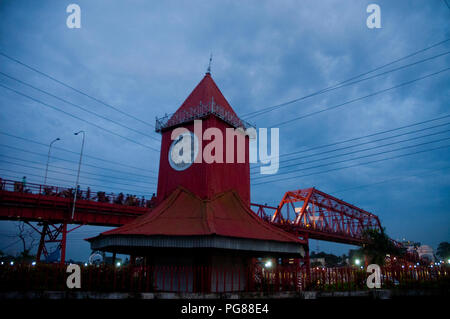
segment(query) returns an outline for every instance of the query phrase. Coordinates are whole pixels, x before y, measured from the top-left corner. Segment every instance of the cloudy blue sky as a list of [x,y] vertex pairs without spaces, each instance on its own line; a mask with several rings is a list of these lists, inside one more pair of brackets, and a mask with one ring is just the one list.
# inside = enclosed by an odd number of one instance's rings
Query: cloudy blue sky
[[[450,38],[450,9],[443,0],[359,1],[355,0],[293,1],[53,1],[0,0],[0,52],[51,76],[105,103],[97,102],[5,57],[0,55],[0,177],[16,179],[26,174],[29,182],[42,183],[48,143],[57,137],[62,139],[54,145],[48,183],[65,186],[74,184],[81,138],[72,134],[79,130],[87,131],[84,164],[80,183],[83,188],[147,195],[154,193],[159,156],[159,137],[148,123],[154,124],[155,117],[174,112],[204,75],[211,51],[213,55],[212,76],[238,115],[243,115],[308,95],[379,67]],[[309,163],[279,170],[279,174],[266,178],[252,173],[252,201],[277,205],[285,191],[314,186],[378,215],[390,236],[395,239],[406,238],[436,247],[440,241],[450,241],[450,150],[449,117],[450,85],[450,40],[361,77],[378,76],[287,105],[259,116],[245,117],[258,127],[280,127],[280,153],[300,152],[280,160],[293,159],[289,163]],[[83,227],[69,235],[68,258],[83,260],[91,253],[83,239],[99,232],[99,228]],[[0,222],[0,249],[12,254],[19,252],[14,222]],[[367,7],[372,2],[381,7],[381,29],[369,29],[366,25]],[[72,2],[81,7],[81,29],[68,29],[66,8]],[[311,151],[307,149],[428,121],[432,121],[378,135]],[[348,246],[313,242],[310,248],[339,253],[347,251]],[[293,119],[406,83],[394,89],[307,117]],[[77,108],[73,104],[99,114],[102,118]],[[349,147],[344,150],[330,152],[337,147]]]

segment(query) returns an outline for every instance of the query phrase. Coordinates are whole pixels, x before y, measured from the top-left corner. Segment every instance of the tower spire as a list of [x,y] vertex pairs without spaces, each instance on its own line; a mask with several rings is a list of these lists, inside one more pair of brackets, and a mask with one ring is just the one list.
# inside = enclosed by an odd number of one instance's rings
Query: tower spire
[[210,56],[209,63],[207,70],[207,72],[205,73],[209,74],[211,73],[211,69],[212,57],[213,56],[211,52]]

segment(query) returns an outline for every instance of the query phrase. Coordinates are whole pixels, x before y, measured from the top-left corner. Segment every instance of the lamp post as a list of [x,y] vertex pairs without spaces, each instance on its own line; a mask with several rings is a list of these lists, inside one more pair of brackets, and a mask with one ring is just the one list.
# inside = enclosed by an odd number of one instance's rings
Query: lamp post
[[57,138],[53,140],[49,145],[48,155],[47,159],[45,175],[44,180],[44,186],[45,186],[47,181],[48,169],[50,157],[51,148],[53,144],[54,142],[55,144],[55,142],[60,140],[60,138]]
[[77,134],[83,133],[82,145],[81,149],[79,162],[77,176],[75,187],[74,200],[72,210],[71,218],[73,221],[75,211],[75,207],[76,203],[78,188],[80,171],[81,167],[82,158],[84,146],[85,138],[85,132],[81,130],[81,131],[74,133],[74,135],[79,135]]

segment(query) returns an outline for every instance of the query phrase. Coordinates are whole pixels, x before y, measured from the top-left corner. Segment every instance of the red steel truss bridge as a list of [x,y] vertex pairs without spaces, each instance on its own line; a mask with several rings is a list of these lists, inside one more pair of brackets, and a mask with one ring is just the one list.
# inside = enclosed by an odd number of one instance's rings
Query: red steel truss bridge
[[[73,190],[65,188],[28,183],[24,184],[18,181],[0,179],[0,220],[23,221],[27,223],[40,234],[40,241],[37,254],[37,261],[43,254],[46,258],[49,253],[45,244],[56,243],[61,252],[61,263],[65,263],[66,240],[67,234],[79,227],[85,225],[107,226],[112,227],[119,226],[127,223],[151,209],[148,201],[144,202],[137,199],[121,199],[116,195],[101,192],[79,191],[77,197],[75,214],[72,219],[73,197]],[[315,239],[357,245],[364,244],[363,231],[367,229],[376,229],[381,230],[381,225],[377,216],[313,188],[285,192],[286,193],[277,207],[255,204],[251,204],[255,212],[259,217],[272,224],[305,239]],[[68,230],[68,225],[75,225],[72,229]],[[37,227],[29,222],[38,222]]]
[[353,205],[313,188],[299,190],[286,192],[282,199],[277,207],[273,207],[265,205],[252,204],[256,209],[257,215],[272,224],[296,235],[313,239],[337,242],[347,244],[362,245],[364,242],[363,234],[364,230],[371,229],[382,230],[381,224],[377,216]]

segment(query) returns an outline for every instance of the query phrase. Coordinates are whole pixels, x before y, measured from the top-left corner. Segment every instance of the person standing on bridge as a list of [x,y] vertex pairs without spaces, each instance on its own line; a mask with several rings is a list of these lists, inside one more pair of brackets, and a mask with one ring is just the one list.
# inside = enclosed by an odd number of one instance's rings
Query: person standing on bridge
[[23,176],[22,181],[22,188],[23,186],[22,191],[25,191],[26,187],[26,176]]

